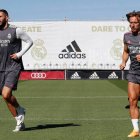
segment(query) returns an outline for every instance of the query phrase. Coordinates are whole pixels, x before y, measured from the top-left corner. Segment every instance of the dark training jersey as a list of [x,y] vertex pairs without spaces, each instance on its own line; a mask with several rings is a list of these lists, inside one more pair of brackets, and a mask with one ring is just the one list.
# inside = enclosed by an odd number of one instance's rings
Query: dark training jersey
[[[29,36],[25,33],[19,28],[14,27],[16,26],[9,25],[8,28],[4,29],[5,30],[0,30],[0,72],[8,71],[12,71],[16,69],[17,70],[21,70],[23,67],[22,60],[21,56],[32,46],[32,41]],[[18,57],[19,58],[15,60],[11,58],[10,57],[11,54],[15,54],[16,53]],[[22,41],[26,42],[26,45],[24,49],[22,49]]]
[[132,32],[127,32],[129,33],[125,33],[124,36],[124,43],[127,44],[129,53],[130,61],[131,63],[130,64],[129,73],[137,74],[140,75],[140,62],[137,61],[136,56],[136,55],[140,54],[140,33],[137,35],[133,35]]
[[17,39],[16,34],[16,28],[10,27],[10,25],[7,29],[3,30],[0,31],[0,71],[10,71],[16,69],[21,69],[22,67],[22,62],[21,58],[16,61],[10,58],[10,55],[20,51],[21,49],[21,39]]
[[[29,36],[19,28],[17,28],[14,26],[8,25],[8,27],[6,29],[2,30],[0,30],[0,95],[4,86],[8,87],[14,90],[18,89],[17,88],[18,79],[20,74],[21,69],[23,68],[22,59],[22,55],[24,55],[32,45],[33,43],[33,42]],[[9,56],[13,54],[16,54],[17,58],[16,60],[11,58],[11,57]],[[22,48],[22,41],[26,42],[25,43],[25,44]]]

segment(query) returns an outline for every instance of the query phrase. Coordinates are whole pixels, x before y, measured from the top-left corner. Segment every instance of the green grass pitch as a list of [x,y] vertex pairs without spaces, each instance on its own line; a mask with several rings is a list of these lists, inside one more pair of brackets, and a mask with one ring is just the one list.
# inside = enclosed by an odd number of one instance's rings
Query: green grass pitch
[[37,80],[39,81],[20,81],[18,86],[18,90],[14,94],[17,98],[21,105],[23,105],[26,109],[26,117],[25,122],[26,126],[26,130],[18,133],[13,133],[12,130],[15,126],[15,121],[7,109],[5,102],[1,98],[0,105],[0,140],[128,140],[127,135],[132,129],[131,123],[129,117],[129,111],[124,107],[128,104],[127,95],[127,81],[115,80],[56,80],[49,80],[43,81]]

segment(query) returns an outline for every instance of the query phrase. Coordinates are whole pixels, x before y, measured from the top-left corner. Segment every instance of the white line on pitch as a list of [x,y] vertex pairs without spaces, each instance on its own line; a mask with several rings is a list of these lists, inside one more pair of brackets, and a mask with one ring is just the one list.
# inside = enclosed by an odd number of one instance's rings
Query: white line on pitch
[[47,97],[43,96],[36,96],[32,97],[30,96],[27,96],[23,97],[16,97],[19,98],[24,98],[22,99],[26,98],[25,99],[29,98],[32,99],[30,98],[35,99],[92,99],[103,98],[107,98],[105,99],[110,98],[127,98],[127,96],[45,96]]
[[[49,118],[45,117],[47,118],[26,118],[27,121],[38,121],[42,120],[55,121],[123,121],[131,119],[129,118],[77,118],[79,119],[71,118],[65,118],[61,119],[53,118]],[[10,118],[12,119],[8,118],[0,118],[1,121],[6,121],[6,120],[10,121],[14,119]]]

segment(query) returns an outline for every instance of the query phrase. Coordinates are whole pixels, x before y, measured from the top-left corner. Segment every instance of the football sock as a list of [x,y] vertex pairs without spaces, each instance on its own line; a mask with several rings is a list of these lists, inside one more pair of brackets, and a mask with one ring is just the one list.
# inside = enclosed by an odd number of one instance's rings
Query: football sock
[[21,108],[19,105],[16,109],[17,113],[19,113]]
[[17,117],[15,117],[17,124],[18,126],[21,122],[20,119]]
[[139,131],[139,124],[138,119],[131,119],[133,127],[135,131]]

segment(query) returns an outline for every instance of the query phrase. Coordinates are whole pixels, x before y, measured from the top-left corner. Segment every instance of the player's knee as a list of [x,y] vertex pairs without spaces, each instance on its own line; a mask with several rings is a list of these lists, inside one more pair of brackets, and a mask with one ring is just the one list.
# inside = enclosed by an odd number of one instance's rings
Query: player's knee
[[12,95],[11,89],[8,87],[4,86],[3,90],[2,91],[2,96],[4,100],[9,101],[10,101],[10,99]]
[[138,99],[136,98],[129,98],[130,107],[131,106],[137,106]]
[[10,100],[10,96],[11,95],[7,94],[2,93],[2,96],[5,101],[9,101]]

